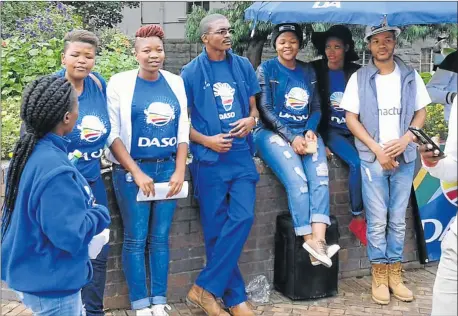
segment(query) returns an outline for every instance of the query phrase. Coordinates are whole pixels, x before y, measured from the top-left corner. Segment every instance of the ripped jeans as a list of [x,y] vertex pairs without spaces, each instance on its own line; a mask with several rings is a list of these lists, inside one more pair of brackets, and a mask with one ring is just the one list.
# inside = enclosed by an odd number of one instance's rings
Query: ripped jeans
[[254,132],[254,139],[258,155],[272,170],[279,180],[284,185],[287,194],[289,210],[292,216],[296,236],[304,236],[312,233],[311,223],[324,223],[330,226],[329,211],[329,184],[327,160],[324,143],[320,137],[318,137],[318,152],[314,155],[309,154],[302,156],[296,154],[291,146],[282,138],[277,134],[265,128],[260,128]]
[[367,250],[370,263],[392,263],[401,262],[403,253],[406,224],[405,217],[412,186],[415,166],[415,162],[405,163],[403,159],[399,159],[399,166],[393,170],[383,170],[381,164],[376,160],[373,162],[361,161],[363,202],[365,206],[367,223],[367,235],[368,243]]

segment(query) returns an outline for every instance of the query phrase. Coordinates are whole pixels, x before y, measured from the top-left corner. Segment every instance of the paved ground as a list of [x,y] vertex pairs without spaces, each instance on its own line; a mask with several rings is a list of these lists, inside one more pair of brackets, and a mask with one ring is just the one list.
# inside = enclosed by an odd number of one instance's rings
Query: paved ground
[[[432,289],[437,268],[436,266],[419,269],[409,270],[404,274],[406,283],[414,292],[416,296],[416,300],[411,303],[407,303],[401,302],[393,298],[390,304],[386,306],[377,305],[371,301],[370,291],[371,277],[359,277],[343,279],[339,281],[339,294],[335,297],[311,301],[292,301],[275,292],[271,294],[270,300],[269,304],[255,306],[257,315],[276,316],[301,315],[316,316],[350,315],[359,316],[384,316],[388,315],[395,316],[429,316],[431,312]],[[23,305],[12,301],[2,301],[2,311],[1,315],[12,316],[20,316],[33,315]],[[185,304],[174,304],[169,316],[196,315],[205,315],[198,310],[191,309]],[[124,310],[108,310],[105,316],[135,316],[134,311]]]

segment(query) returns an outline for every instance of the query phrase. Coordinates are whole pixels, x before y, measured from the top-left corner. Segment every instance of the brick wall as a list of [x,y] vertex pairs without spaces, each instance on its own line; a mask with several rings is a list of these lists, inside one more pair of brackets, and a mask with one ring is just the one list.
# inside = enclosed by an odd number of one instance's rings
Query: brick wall
[[[285,191],[270,170],[261,161],[255,160],[260,176],[260,180],[257,186],[256,215],[254,224],[239,262],[240,268],[247,283],[256,275],[266,275],[272,283],[273,278],[275,221],[277,214],[288,211]],[[187,292],[205,263],[205,253],[197,203],[192,197],[179,202],[174,218],[170,236],[170,262],[168,298],[171,302],[183,301]],[[340,252],[340,277],[369,274],[369,264],[366,254],[366,250],[350,232],[347,227],[351,219],[348,202],[347,182],[348,172],[338,160],[333,160],[330,164],[331,213],[337,217],[341,236],[340,244],[343,248]],[[111,250],[109,259],[105,301],[106,307],[112,308],[125,307],[129,306],[127,291],[121,264],[122,237],[123,233],[120,215],[113,194],[110,173],[106,173],[104,176],[110,200],[110,209],[112,216],[112,235]],[[407,217],[407,228],[404,257],[406,262],[414,262],[414,265],[419,265],[411,210],[409,209]]]
[[[166,58],[164,66],[165,69],[179,75],[181,67],[189,62],[199,54],[202,52],[202,45],[199,43],[189,43],[185,40],[165,40],[165,46]],[[428,41],[418,41],[411,45],[396,49],[396,54],[413,67],[418,70],[420,69],[421,49],[423,47],[430,47],[433,45]],[[305,61],[312,61],[315,57],[315,51],[311,44],[308,44],[299,54],[298,59]],[[276,53],[268,41],[265,45],[263,50],[262,59],[263,61],[275,57]]]

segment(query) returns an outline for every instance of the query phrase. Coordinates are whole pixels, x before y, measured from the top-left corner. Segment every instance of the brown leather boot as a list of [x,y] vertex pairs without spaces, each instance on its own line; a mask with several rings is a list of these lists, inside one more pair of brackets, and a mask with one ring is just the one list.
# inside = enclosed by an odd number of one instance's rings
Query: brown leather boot
[[200,287],[194,284],[188,293],[186,299],[187,303],[194,307],[202,309],[207,315],[212,316],[227,316],[231,315],[224,311],[220,305],[216,300],[212,294]]
[[229,308],[231,315],[236,316],[254,316],[255,314],[252,309],[252,307],[248,302],[244,302],[242,303],[237,305],[233,307]]
[[409,302],[413,301],[414,297],[412,291],[410,290],[404,285],[402,277],[402,267],[400,262],[396,262],[398,263],[389,264],[389,288],[390,290],[396,298],[402,301]]
[[372,264],[372,298],[377,304],[385,305],[389,304],[390,300],[390,295],[388,287],[388,268],[386,264]]

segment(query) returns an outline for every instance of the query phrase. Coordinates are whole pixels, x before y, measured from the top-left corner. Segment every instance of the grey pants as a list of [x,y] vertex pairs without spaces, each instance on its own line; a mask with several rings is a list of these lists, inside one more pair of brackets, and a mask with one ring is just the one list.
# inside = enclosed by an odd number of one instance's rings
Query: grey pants
[[450,230],[446,235],[442,242],[441,246],[442,252],[438,269],[433,290],[432,316],[458,316],[457,307],[457,295],[458,297],[457,286],[457,236]]

